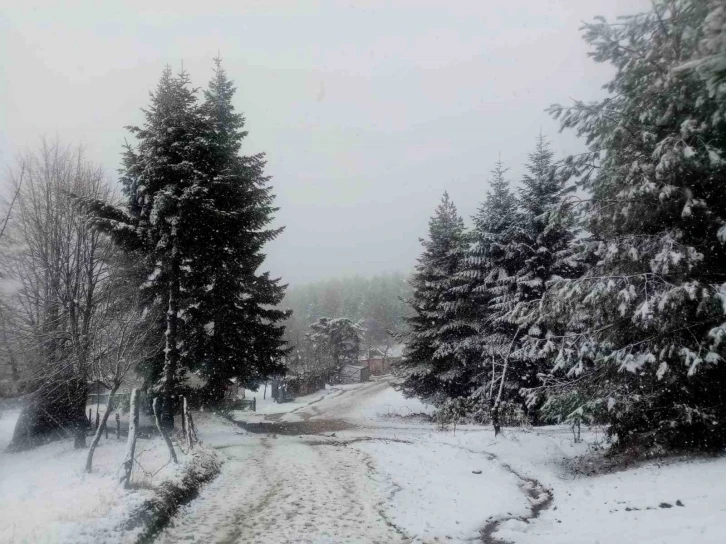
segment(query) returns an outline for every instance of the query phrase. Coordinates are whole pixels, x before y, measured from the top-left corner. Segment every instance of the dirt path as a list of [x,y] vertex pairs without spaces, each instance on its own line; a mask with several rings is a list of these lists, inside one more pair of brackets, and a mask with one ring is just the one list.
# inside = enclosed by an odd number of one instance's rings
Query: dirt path
[[[219,477],[200,492],[199,498],[181,510],[172,523],[157,539],[157,543],[168,544],[185,541],[228,544],[249,543],[412,543],[414,535],[407,532],[390,506],[399,499],[404,484],[408,494],[414,483],[385,472],[391,468],[377,467],[372,452],[357,446],[363,443],[391,442],[400,447],[413,447],[419,432],[431,432],[428,428],[408,429],[399,437],[400,427],[388,427],[382,420],[370,425],[360,408],[365,402],[388,388],[390,383],[383,381],[370,383],[356,389],[337,391],[325,397],[326,401],[310,403],[294,411],[252,423],[237,423],[246,433],[227,435],[217,450],[228,458]],[[553,495],[535,480],[522,476],[489,452],[466,450],[500,467],[491,474],[507,472],[515,476],[530,505],[529,513],[516,519],[528,522],[550,505]],[[487,520],[480,537],[485,544],[503,544],[492,535],[512,516]],[[444,542],[437,537],[423,537],[419,534],[415,542]],[[335,436],[336,431],[355,430]],[[476,539],[478,535],[474,532],[466,540]],[[452,539],[444,534],[440,538]]]
[[156,541],[160,543],[187,541],[227,544],[246,543],[321,543],[364,542],[379,543],[406,542],[399,531],[383,516],[381,506],[388,499],[385,490],[380,490],[369,474],[375,469],[367,456],[356,449],[334,444],[329,447],[317,447],[297,437],[258,436],[245,437],[246,444],[226,446],[223,451],[230,457],[221,476],[201,492],[199,498],[181,511],[171,526]]
[[372,459],[367,455],[344,442],[321,436],[321,440],[310,440],[310,436],[353,428],[352,424],[337,416],[345,413],[345,406],[352,407],[368,396],[379,392],[389,384],[371,383],[358,390],[340,392],[351,397],[341,404],[337,399],[335,412],[311,405],[298,410],[303,421],[268,421],[237,424],[252,434],[242,434],[218,450],[228,457],[221,475],[201,492],[197,500],[182,509],[171,525],[158,537],[157,542],[163,544],[185,541],[226,544],[249,543],[323,543],[364,542],[377,543],[410,542],[409,538],[385,517],[384,507],[391,491],[380,486]]

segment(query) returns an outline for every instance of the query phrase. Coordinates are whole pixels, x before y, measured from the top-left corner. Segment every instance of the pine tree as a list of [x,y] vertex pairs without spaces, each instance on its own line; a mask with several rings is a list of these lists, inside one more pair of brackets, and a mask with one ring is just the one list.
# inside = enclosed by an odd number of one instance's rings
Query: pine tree
[[188,279],[188,262],[197,249],[198,240],[195,231],[199,226],[197,212],[202,207],[203,191],[209,166],[209,155],[206,143],[207,126],[199,111],[196,96],[185,71],[174,77],[168,66],[164,71],[156,90],[151,95],[151,106],[144,111],[145,121],[142,127],[128,127],[138,142],[137,148],[127,146],[120,177],[127,197],[127,209],[119,209],[102,202],[88,203],[96,219],[96,226],[110,233],[115,241],[128,250],[137,252],[144,264],[148,277],[142,288],[146,291],[149,304],[160,304],[165,308],[164,322],[149,325],[163,327],[164,342],[163,361],[148,361],[150,378],[158,377],[157,387],[164,398],[162,423],[168,428],[173,428],[174,399],[179,377],[179,367],[183,305],[181,298],[186,291],[182,286]]
[[406,338],[406,352],[400,370],[404,378],[402,389],[407,394],[428,398],[436,395],[440,398],[464,396],[471,386],[462,371],[465,363],[451,350],[460,334],[459,323],[453,321],[455,296],[450,289],[452,279],[458,267],[462,247],[465,243],[464,224],[448,194],[444,193],[443,198],[429,224],[429,238],[421,241],[424,249],[411,280],[413,295],[409,302],[414,315],[407,319],[410,330]]
[[565,128],[574,128],[588,139],[589,153],[567,161],[570,172],[592,196],[586,206],[586,226],[590,236],[582,242],[582,259],[592,264],[583,278],[559,281],[548,296],[549,304],[569,329],[562,339],[552,379],[565,375],[576,379],[560,388],[581,393],[581,408],[604,406],[619,446],[723,447],[726,442],[726,404],[722,401],[726,385],[723,271],[726,267],[725,224],[726,195],[721,184],[726,177],[726,104],[696,71],[678,69],[701,53],[698,47],[708,30],[708,2],[690,0],[655,3],[651,12],[623,19],[613,26],[601,18],[585,27],[585,38],[594,49],[592,55],[598,62],[610,62],[618,71],[607,87],[611,96],[598,103],[551,108]]
[[482,367],[477,376],[478,386],[474,393],[474,407],[480,411],[484,410],[485,404],[492,408],[489,412],[497,433],[499,429],[499,412],[502,404],[517,398],[519,389],[507,379],[508,360],[511,352],[516,330],[504,317],[502,302],[512,290],[512,284],[508,281],[517,269],[517,262],[513,257],[511,246],[518,215],[517,201],[505,176],[506,171],[500,160],[492,172],[490,189],[474,220],[474,241],[466,263],[468,272],[474,284],[471,290],[473,298],[479,305],[479,323],[476,344],[481,354]]
[[475,406],[479,407],[482,401],[488,405],[492,394],[495,370],[501,362],[501,328],[495,319],[498,315],[492,306],[499,277],[508,266],[506,259],[506,249],[516,211],[516,200],[505,177],[506,170],[500,160],[492,171],[486,198],[472,219],[474,228],[468,235],[468,244],[459,248],[462,255],[458,263],[458,268],[451,283],[451,291],[455,299],[456,319],[462,323],[460,336],[456,350],[466,362],[466,371],[474,389]]
[[311,332],[308,337],[316,349],[330,358],[331,362],[329,371],[338,373],[345,364],[357,364],[360,347],[362,329],[348,318],[332,318],[322,317],[310,325]]
[[[574,235],[573,218],[565,198],[569,190],[565,184],[565,179],[557,175],[553,162],[553,155],[545,138],[541,134],[537,140],[535,149],[529,156],[529,163],[519,191],[517,219],[513,225],[508,250],[508,260],[516,267],[512,274],[500,278],[502,290],[496,304],[508,331],[506,343],[511,345],[507,353],[508,372],[505,386],[517,391],[539,385],[538,375],[547,370],[552,356],[550,336],[559,332],[551,321],[545,318],[540,308],[547,284],[552,278],[571,278],[577,276],[577,266],[570,255]],[[536,419],[536,410],[531,410],[531,416]]]
[[281,361],[287,350],[283,341],[284,327],[281,323],[289,314],[277,308],[284,295],[284,286],[266,272],[257,272],[265,257],[262,251],[264,244],[274,239],[282,230],[269,228],[275,208],[268,177],[264,176],[264,155],[242,156],[239,151],[246,134],[243,116],[235,111],[232,101],[236,90],[222,68],[220,59],[215,59],[214,75],[205,92],[201,112],[211,132],[208,138],[211,158],[201,207],[196,210],[195,246],[197,250],[190,265],[190,292],[186,294],[193,301],[188,310],[185,367],[199,369],[207,381],[206,391],[209,401],[220,401],[231,378],[237,379],[240,384],[251,385],[273,374],[283,372]]
[[708,4],[708,12],[702,24],[702,34],[693,57],[681,65],[674,68],[674,73],[695,70],[706,83],[709,91],[713,97],[723,99],[726,95],[726,7],[723,0],[706,0]]

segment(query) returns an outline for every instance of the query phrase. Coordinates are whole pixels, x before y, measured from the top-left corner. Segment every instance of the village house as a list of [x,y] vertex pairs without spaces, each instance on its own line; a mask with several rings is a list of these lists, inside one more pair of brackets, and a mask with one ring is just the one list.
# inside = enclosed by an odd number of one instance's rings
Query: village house
[[371,376],[378,376],[390,374],[392,370],[400,361],[402,357],[403,345],[393,345],[395,346],[372,348],[359,357],[359,364],[367,367]]

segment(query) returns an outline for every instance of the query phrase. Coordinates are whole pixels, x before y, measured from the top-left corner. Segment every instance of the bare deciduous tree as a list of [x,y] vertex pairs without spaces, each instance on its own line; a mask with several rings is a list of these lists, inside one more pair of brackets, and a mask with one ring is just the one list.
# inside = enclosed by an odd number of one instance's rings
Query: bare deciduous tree
[[118,390],[139,362],[151,356],[160,349],[141,312],[140,296],[133,281],[129,281],[126,272],[129,268],[121,264],[112,269],[105,292],[106,296],[101,302],[97,314],[97,326],[94,332],[92,348],[92,359],[89,366],[89,377],[106,384],[110,389],[106,409],[89,448],[85,468],[86,472],[91,472],[94,452],[100,440],[103,430],[107,428],[109,416],[115,409],[115,400]]
[[74,193],[111,200],[113,195],[100,167],[88,161],[81,148],[66,147],[55,141],[43,141],[37,152],[28,152],[21,158],[21,167],[10,173],[11,184],[17,193],[14,213],[9,218],[1,243],[0,274],[13,286],[2,294],[3,332],[5,346],[12,344],[29,402],[18,420],[11,448],[22,449],[56,435],[75,434],[77,448],[85,445],[85,407],[88,376],[97,310],[104,296],[103,287],[108,275],[108,265],[113,248],[104,235],[91,229],[84,215],[74,206],[70,195]]

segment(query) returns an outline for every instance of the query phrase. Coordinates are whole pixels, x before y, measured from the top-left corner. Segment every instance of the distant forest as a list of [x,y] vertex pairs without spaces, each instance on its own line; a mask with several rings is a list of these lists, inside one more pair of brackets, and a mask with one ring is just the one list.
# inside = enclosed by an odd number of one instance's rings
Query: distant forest
[[344,278],[334,278],[297,286],[289,287],[281,306],[294,311],[286,324],[288,341],[295,346],[308,333],[310,324],[322,317],[337,318],[347,318],[359,324],[363,330],[362,335],[363,347],[386,343],[390,337],[389,332],[398,333],[405,331],[405,319],[412,312],[405,301],[412,295],[407,276],[401,273],[388,273],[371,277],[356,276]]

